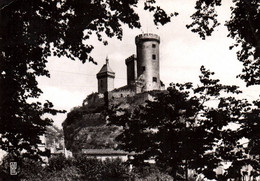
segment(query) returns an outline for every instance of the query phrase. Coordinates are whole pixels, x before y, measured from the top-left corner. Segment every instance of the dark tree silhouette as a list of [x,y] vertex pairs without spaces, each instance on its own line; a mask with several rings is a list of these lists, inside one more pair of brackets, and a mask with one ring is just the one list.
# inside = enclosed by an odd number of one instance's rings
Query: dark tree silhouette
[[[137,6],[138,0],[117,0],[99,1],[91,0],[87,1],[81,0],[58,0],[54,1],[30,0],[6,0],[1,2],[0,7],[0,58],[1,62],[0,67],[0,141],[1,149],[17,154],[26,149],[28,154],[33,155],[37,152],[37,144],[40,142],[39,137],[45,130],[46,125],[51,125],[51,120],[41,118],[46,113],[56,114],[58,111],[53,109],[53,105],[48,101],[43,105],[38,102],[29,102],[28,99],[33,98],[38,98],[42,91],[38,87],[36,77],[41,76],[49,76],[49,72],[46,69],[47,58],[52,54],[56,56],[67,56],[73,60],[78,59],[83,62],[89,61],[95,63],[90,53],[94,47],[86,42],[92,34],[96,34],[98,39],[106,45],[108,43],[103,37],[116,37],[121,39],[123,35],[122,28],[122,24],[126,24],[131,28],[140,28],[139,18],[133,8]],[[249,85],[260,84],[259,71],[259,9],[259,2],[255,0],[248,0],[244,1],[234,0],[234,5],[231,18],[226,24],[230,32],[229,36],[238,42],[233,46],[241,46],[242,49],[238,52],[238,59],[244,63],[244,69],[240,77],[246,81]],[[215,6],[221,5],[221,0],[197,0],[196,7],[197,10],[192,17],[195,21],[187,27],[192,29],[192,31],[197,32],[203,38],[211,33],[218,23],[216,19]],[[164,24],[170,21],[171,17],[177,15],[177,12],[169,15],[159,7],[155,5],[156,0],[148,0],[144,2],[145,9],[154,13],[154,20],[155,24]]]
[[[236,86],[229,86],[220,84],[218,80],[210,78],[213,73],[202,67],[200,79],[201,85],[194,87],[191,83],[181,84],[173,84],[167,89],[167,93],[161,93],[157,95],[154,101],[147,101],[146,106],[140,106],[132,112],[128,110],[118,109],[116,108],[111,110],[109,119],[111,124],[115,124],[123,127],[123,131],[117,138],[120,144],[118,148],[131,152],[136,152],[135,158],[133,163],[139,164],[144,162],[145,160],[154,159],[159,166],[169,171],[176,180],[188,179],[187,169],[195,169],[198,173],[202,173],[209,179],[218,179],[214,169],[220,165],[225,161],[230,161],[235,167],[239,159],[241,162],[238,172],[244,166],[251,162],[255,169],[259,168],[259,161],[249,162],[250,158],[245,159],[246,154],[241,152],[245,150],[239,142],[244,135],[255,143],[258,133],[254,132],[256,128],[252,127],[248,128],[249,123],[247,121],[251,118],[245,118],[245,114],[252,115],[257,115],[250,111],[250,104],[245,100],[240,100],[235,98],[236,94],[241,93]],[[247,128],[241,127],[237,130],[230,130],[230,124],[243,124]],[[228,173],[234,171],[231,166]],[[229,173],[228,178],[233,178]],[[240,133],[245,131],[249,134]]]

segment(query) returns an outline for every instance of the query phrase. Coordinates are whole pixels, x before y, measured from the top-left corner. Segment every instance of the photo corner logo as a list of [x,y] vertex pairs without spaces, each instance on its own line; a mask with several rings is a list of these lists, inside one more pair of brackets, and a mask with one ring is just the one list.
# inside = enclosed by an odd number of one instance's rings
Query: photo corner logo
[[18,167],[17,162],[10,162],[10,175],[17,175],[18,173]]

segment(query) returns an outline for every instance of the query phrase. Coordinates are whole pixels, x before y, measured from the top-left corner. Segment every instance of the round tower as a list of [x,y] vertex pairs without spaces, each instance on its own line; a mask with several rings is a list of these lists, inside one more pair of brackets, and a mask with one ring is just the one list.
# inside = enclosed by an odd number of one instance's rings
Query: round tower
[[160,89],[160,85],[161,85],[160,81],[159,62],[159,50],[160,38],[159,36],[155,34],[148,33],[146,34],[141,34],[137,36],[136,35],[135,41],[137,48],[137,76],[139,79],[141,76],[144,82],[143,89],[143,91],[158,90]]

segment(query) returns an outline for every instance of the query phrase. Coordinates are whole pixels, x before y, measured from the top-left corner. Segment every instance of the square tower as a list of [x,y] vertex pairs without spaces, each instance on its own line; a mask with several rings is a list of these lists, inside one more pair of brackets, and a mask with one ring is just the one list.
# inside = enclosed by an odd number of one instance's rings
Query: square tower
[[125,64],[127,65],[127,84],[128,86],[134,84],[137,78],[137,60],[135,55],[133,53],[133,55],[129,57],[125,60]]
[[98,85],[98,93],[104,93],[108,91],[110,91],[114,89],[114,84],[115,72],[113,72],[109,65],[109,61],[107,57],[106,60],[106,64],[104,64],[100,71],[97,73]]

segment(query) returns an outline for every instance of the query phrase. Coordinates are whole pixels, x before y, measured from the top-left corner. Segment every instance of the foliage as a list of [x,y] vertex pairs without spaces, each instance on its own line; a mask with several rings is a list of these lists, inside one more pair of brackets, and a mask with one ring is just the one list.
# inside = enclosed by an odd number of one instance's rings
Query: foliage
[[[227,26],[229,32],[228,36],[235,40],[235,43],[229,48],[231,49],[234,47],[239,47],[239,50],[237,52],[237,56],[238,60],[242,62],[244,67],[243,67],[242,73],[238,76],[246,82],[248,86],[258,84],[260,84],[260,70],[259,66],[260,52],[260,32],[259,28],[260,16],[259,8],[260,2],[257,0],[234,0],[231,9],[231,16],[229,20],[227,20],[225,25]],[[187,28],[190,28],[192,32],[198,33],[202,39],[204,39],[212,34],[214,28],[220,24],[217,20],[217,14],[216,10],[217,6],[221,6],[222,0],[197,0],[195,7],[196,11],[191,17],[194,21],[189,25],[187,25]]]
[[242,47],[237,53],[238,60],[242,62],[244,67],[243,72],[239,77],[246,81],[248,85],[260,84],[259,64],[260,56],[260,33],[258,25],[260,21],[260,14],[259,10],[260,2],[255,0],[250,0],[242,1],[234,0],[235,5],[232,9],[232,15],[230,20],[226,24],[230,33],[229,32],[229,37],[230,37],[236,40],[236,44],[233,45]]
[[109,180],[123,179],[123,178],[128,176],[129,170],[128,165],[118,158],[113,160],[110,159],[106,159],[103,163],[102,180]]
[[[132,111],[121,109],[117,109],[111,110],[109,119],[111,123],[119,126],[123,126],[123,132],[117,138],[120,144],[118,148],[131,152],[137,153],[133,162],[135,164],[144,163],[145,160],[154,159],[159,167],[169,172],[175,179],[180,180],[184,178],[188,179],[188,169],[193,169],[199,173],[203,173],[207,178],[216,179],[216,175],[214,169],[218,167],[222,161],[231,161],[234,166],[237,160],[243,159],[245,155],[240,154],[241,143],[239,143],[243,134],[252,141],[254,140],[242,132],[247,130],[241,126],[241,131],[228,129],[233,124],[240,124],[242,121],[248,129],[249,119],[245,117],[245,114],[254,115],[250,110],[250,104],[245,100],[239,100],[233,94],[240,93],[237,86],[229,86],[220,84],[218,79],[210,79],[214,73],[207,70],[202,66],[200,79],[201,85],[194,87],[191,83],[179,84],[173,84],[168,88],[168,92],[158,94],[154,101],[147,101],[146,105]],[[256,129],[255,125],[250,128],[251,132]],[[251,135],[249,131],[250,136],[257,136],[256,131]],[[246,165],[245,161],[241,166]]]
[[[107,1],[59,0],[54,1],[30,0],[6,0],[1,2],[0,27],[0,83],[1,87],[0,96],[0,141],[1,149],[18,156],[23,152],[24,156],[28,156],[38,159],[38,154],[42,154],[37,146],[40,142],[39,136],[45,132],[47,126],[51,124],[52,120],[43,117],[46,113],[55,114],[61,111],[54,110],[52,104],[48,101],[42,105],[40,102],[28,101],[39,97],[42,92],[39,88],[36,78],[39,76],[49,76],[49,72],[46,69],[47,58],[52,54],[59,57],[66,56],[73,60],[78,59],[83,62],[89,61],[95,63],[90,54],[94,47],[87,41],[94,33],[106,46],[107,42],[103,37],[116,37],[121,39],[123,35],[122,24],[126,24],[131,28],[140,28],[139,18],[134,9],[137,6],[138,0],[111,0]],[[243,62],[244,67],[243,72],[240,77],[246,81],[247,85],[260,84],[259,67],[260,44],[259,27],[259,1],[253,0],[233,0],[232,15],[230,19],[226,24],[228,28],[230,37],[236,40],[235,46],[240,46],[241,50],[238,53],[238,59]],[[196,0],[196,12],[192,15],[193,23],[187,27],[192,29],[192,31],[198,33],[203,38],[210,35],[217,24],[215,7],[221,5],[221,0]],[[170,21],[171,17],[178,15],[175,13],[169,15],[159,7],[155,5],[156,0],[149,0],[144,2],[144,9],[154,13],[154,20],[155,24],[164,24]]]
[[[244,143],[235,143],[238,145],[236,150],[232,152],[236,154],[235,162],[230,169],[230,170],[233,174],[233,175],[237,176],[237,174],[234,174],[236,170],[241,169],[246,165],[248,165],[252,166],[253,170],[251,171],[251,175],[255,177],[260,176],[260,135],[259,131],[260,127],[260,121],[259,117],[260,111],[260,100],[257,100],[253,102],[253,108],[249,111],[247,110],[244,114],[244,118],[240,120],[241,127],[237,130],[237,135],[241,138],[248,140]],[[242,173],[237,173],[240,174]]]
[[[1,9],[0,24],[1,29],[0,36],[0,55],[1,59],[0,74],[0,80],[1,88],[0,95],[1,99],[0,104],[0,141],[1,149],[18,156],[19,156],[22,151],[24,156],[30,156],[36,159],[39,158],[37,154],[41,154],[41,152],[37,146],[41,142],[39,138],[45,131],[46,126],[50,125],[52,121],[47,118],[43,118],[45,113],[55,114],[59,111],[53,109],[53,105],[48,101],[42,105],[40,102],[29,102],[28,98],[38,98],[41,92],[41,91],[37,86],[36,76],[47,75],[49,73],[45,70],[46,56],[43,45],[44,43],[44,38],[36,30],[39,24],[36,27],[37,17],[36,12],[33,13],[27,10],[36,8],[33,4],[29,4],[22,1],[15,1],[9,6]],[[32,22],[35,26],[31,26]]]
[[135,181],[140,181],[144,180],[149,181],[172,181],[173,179],[172,177],[159,169],[156,165],[152,164],[146,164],[138,167],[134,167],[133,170],[130,175],[131,175],[132,179],[133,177]]
[[[40,162],[36,162],[35,160],[30,160],[26,158],[25,159],[21,159],[19,172],[17,178],[18,179],[25,179],[29,181],[40,180],[47,181],[56,180],[54,181],[65,180],[98,180],[124,180],[125,178],[129,178],[129,166],[125,163],[118,159],[108,159],[104,161],[99,160],[95,158],[89,158],[84,155],[79,155],[75,158],[66,158],[62,155],[56,155],[58,156],[51,157],[47,166],[42,166]],[[3,162],[0,166],[0,179],[4,179],[9,180],[13,179],[9,174],[9,167],[10,157],[8,156],[4,158]]]
[[83,179],[88,180],[101,180],[102,176],[103,165],[101,160],[93,159],[85,157],[87,156],[82,155],[78,155],[76,158],[76,161],[75,166],[76,164],[80,171],[80,172],[83,176]]
[[65,167],[61,170],[54,172],[48,172],[47,175],[42,178],[43,181],[61,181],[82,180],[81,177],[81,175],[79,173],[79,169],[77,167],[73,166],[69,166]]
[[122,162],[122,160],[118,159],[107,159],[104,161],[88,158],[83,155],[79,155],[76,157],[76,161],[75,165],[80,169],[80,172],[83,176],[83,180],[105,180],[110,181],[108,180],[115,181],[126,180],[130,179],[138,181],[139,180],[147,180],[147,179],[152,181],[155,180],[155,175],[158,179],[166,178],[162,180],[166,180],[172,178],[168,175],[158,170],[158,168],[151,166],[147,166],[144,168],[138,167],[140,168],[134,168],[130,173],[129,169],[129,165],[126,163]]
[[48,169],[55,172],[58,171],[60,171],[65,168],[69,166],[72,166],[73,164],[73,160],[69,158],[67,160],[64,155],[60,154],[56,156],[50,158],[48,162]]
[[38,180],[40,181],[40,177],[41,178],[45,175],[45,171],[43,167],[41,162],[37,162],[37,161],[25,158],[24,158],[21,163],[21,170],[20,177],[23,178],[33,180]]
[[[58,180],[62,178],[66,181],[65,177],[69,179],[70,178],[74,177],[81,180],[107,180],[111,179],[113,180],[125,178],[124,177],[125,174],[126,176],[129,170],[126,164],[124,163],[119,159],[107,160],[103,161],[93,158],[89,158],[84,155],[80,154],[79,154],[74,158],[76,159],[67,159],[63,156],[59,156],[52,160],[48,166],[47,169],[51,174],[49,174],[48,178],[50,178],[57,177],[57,181]],[[65,174],[61,174],[66,172],[67,169],[68,171],[71,167],[72,170]]]

